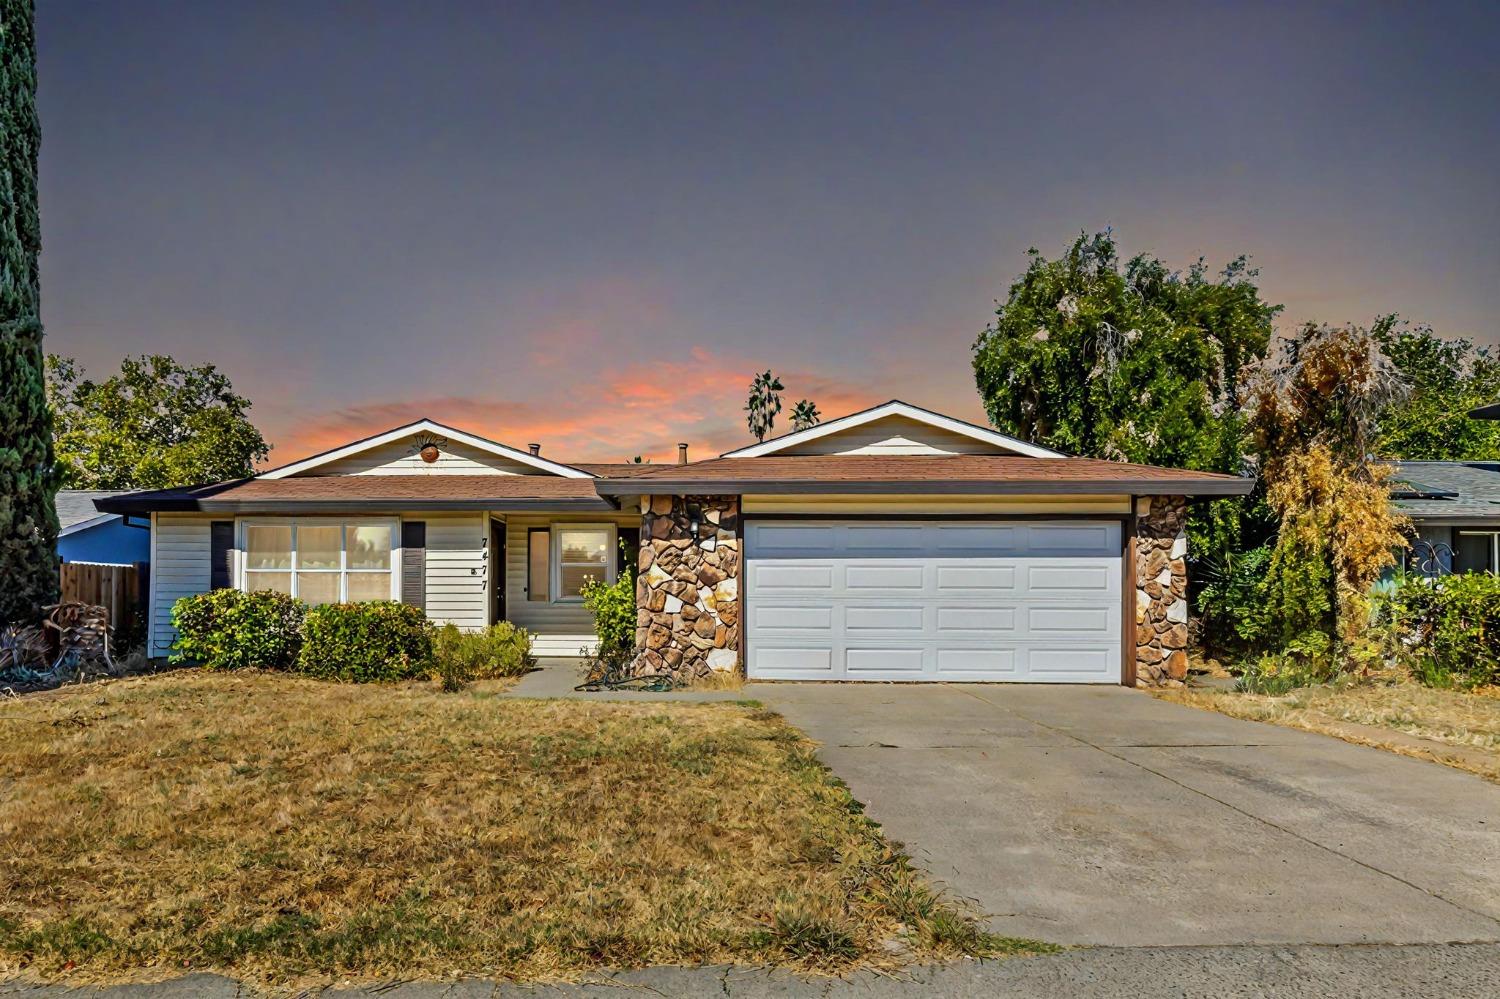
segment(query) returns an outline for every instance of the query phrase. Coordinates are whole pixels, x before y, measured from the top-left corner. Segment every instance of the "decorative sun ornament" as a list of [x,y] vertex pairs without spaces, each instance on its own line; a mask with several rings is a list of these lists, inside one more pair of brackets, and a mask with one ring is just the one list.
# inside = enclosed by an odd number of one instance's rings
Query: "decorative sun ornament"
[[424,463],[432,464],[439,460],[441,449],[447,445],[447,438],[440,438],[427,433],[422,433],[415,437],[410,447],[410,452],[419,456]]

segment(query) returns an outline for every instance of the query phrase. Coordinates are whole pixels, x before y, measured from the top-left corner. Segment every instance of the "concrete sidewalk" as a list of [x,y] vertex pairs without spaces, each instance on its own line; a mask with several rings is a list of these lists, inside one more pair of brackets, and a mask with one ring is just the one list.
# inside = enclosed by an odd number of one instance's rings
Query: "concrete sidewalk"
[[[524,986],[480,980],[445,983],[389,983],[374,987],[330,990],[321,995],[391,999],[587,999],[636,995],[682,999],[721,996],[737,999],[814,996],[829,999],[875,999],[910,996],[967,997],[1057,997],[1061,999],[1164,999],[1273,996],[1294,999],[1332,996],[1429,997],[1486,996],[1500,994],[1500,944],[1469,945],[1296,947],[1100,948],[998,962],[963,962],[931,968],[913,968],[897,975],[858,974],[846,979],[804,979],[788,973],[744,968],[661,968],[596,976],[581,984]],[[241,999],[257,991],[216,975],[196,975],[168,982],[101,989],[0,984],[0,996],[33,999]]]

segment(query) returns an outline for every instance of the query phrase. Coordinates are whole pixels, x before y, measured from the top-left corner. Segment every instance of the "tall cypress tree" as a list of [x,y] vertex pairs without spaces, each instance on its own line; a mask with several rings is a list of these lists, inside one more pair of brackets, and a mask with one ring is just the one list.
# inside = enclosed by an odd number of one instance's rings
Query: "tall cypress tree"
[[39,268],[40,236],[37,183],[40,130],[36,107],[36,74],[33,0],[0,0],[0,624],[33,621],[40,607],[56,598],[58,591],[56,541],[58,526],[54,503],[56,484],[50,414],[46,403],[44,358],[39,310]]

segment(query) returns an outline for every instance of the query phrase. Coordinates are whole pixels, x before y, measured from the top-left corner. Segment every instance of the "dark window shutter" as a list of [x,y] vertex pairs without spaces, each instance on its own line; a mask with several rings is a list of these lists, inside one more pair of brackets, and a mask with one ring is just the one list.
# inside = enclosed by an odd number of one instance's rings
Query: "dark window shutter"
[[234,521],[215,521],[210,523],[211,557],[211,570],[210,587],[214,590],[231,588],[234,584],[232,565],[234,545]]
[[425,570],[426,522],[406,521],[401,524],[402,569],[401,590],[401,602],[425,609]]

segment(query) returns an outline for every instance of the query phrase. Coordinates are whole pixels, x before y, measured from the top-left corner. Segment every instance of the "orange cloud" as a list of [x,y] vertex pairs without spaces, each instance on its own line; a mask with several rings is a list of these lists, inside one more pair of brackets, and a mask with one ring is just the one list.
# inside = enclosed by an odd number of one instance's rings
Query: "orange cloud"
[[[625,461],[638,454],[659,461],[674,459],[676,442],[689,442],[694,457],[707,457],[749,442],[743,419],[744,397],[757,366],[742,360],[726,360],[702,348],[693,348],[684,359],[631,364],[592,380],[570,383],[567,390],[550,392],[546,400],[488,398],[474,395],[434,396],[343,408],[304,420],[276,435],[275,464],[283,464],[425,417],[520,447],[540,441],[545,455],[563,461]],[[786,408],[800,398],[813,398],[827,418],[854,411],[890,398],[865,384],[795,370],[780,376],[789,389],[783,395]]]

